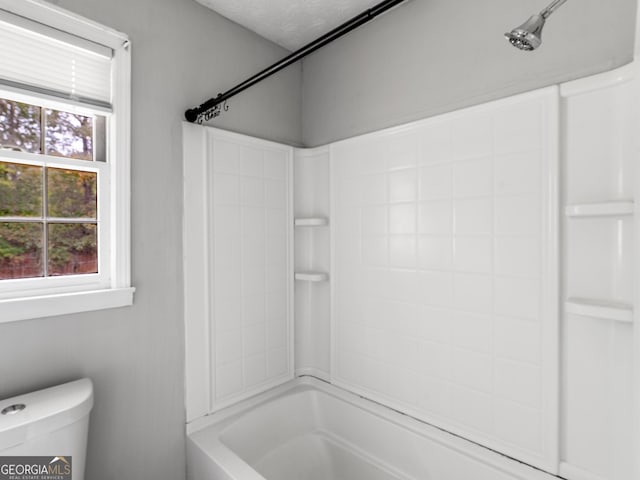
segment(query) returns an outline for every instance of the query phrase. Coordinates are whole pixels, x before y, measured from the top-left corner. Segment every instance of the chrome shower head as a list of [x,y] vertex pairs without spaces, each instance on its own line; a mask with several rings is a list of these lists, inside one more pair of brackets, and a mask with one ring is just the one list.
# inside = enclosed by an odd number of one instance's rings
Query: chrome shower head
[[532,51],[538,48],[542,42],[542,32],[546,19],[558,8],[567,1],[565,0],[554,0],[552,3],[538,14],[532,16],[524,23],[518,27],[514,28],[511,32],[505,33],[505,38],[515,47],[524,51]]
[[505,34],[505,36],[512,45],[517,48],[524,51],[532,51],[539,47],[542,42],[541,35],[545,23],[545,19],[542,15],[538,14],[532,16],[523,24],[515,28],[510,32]]

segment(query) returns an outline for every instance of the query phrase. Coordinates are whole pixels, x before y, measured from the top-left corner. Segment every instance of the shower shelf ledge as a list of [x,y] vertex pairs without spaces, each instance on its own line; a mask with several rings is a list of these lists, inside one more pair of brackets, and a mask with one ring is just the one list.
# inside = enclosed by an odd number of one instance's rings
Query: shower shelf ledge
[[634,211],[634,201],[613,201],[611,202],[594,203],[584,204],[578,204],[568,205],[565,209],[565,215],[568,217],[574,217],[578,218],[591,217],[616,216],[622,216],[633,215]]
[[565,311],[571,314],[617,321],[625,323],[633,323],[633,306],[629,304],[618,302],[579,298],[574,297],[567,300],[565,304]]
[[322,217],[307,217],[305,218],[296,218],[294,221],[294,225],[297,227],[314,227],[327,226],[329,222],[328,223],[328,218]]
[[327,273],[323,272],[306,271],[304,272],[295,272],[295,280],[313,282],[327,282],[329,277]]

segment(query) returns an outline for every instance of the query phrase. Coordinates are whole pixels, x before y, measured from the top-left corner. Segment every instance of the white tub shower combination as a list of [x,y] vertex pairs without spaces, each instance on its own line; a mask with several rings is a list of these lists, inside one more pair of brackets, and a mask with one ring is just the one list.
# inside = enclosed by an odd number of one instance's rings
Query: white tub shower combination
[[312,377],[302,377],[237,406],[198,420],[190,425],[188,457],[191,478],[259,480],[266,479],[291,480],[407,480],[411,479],[544,480],[552,477],[501,455],[349,393],[326,384]]
[[535,480],[559,476],[572,480],[638,480],[640,455],[637,430],[639,377],[633,367],[638,347],[636,274],[639,264],[633,243],[639,232],[634,203],[640,182],[634,166],[639,154],[640,113],[638,67],[632,64],[620,70],[470,108],[314,149],[298,149],[201,126],[184,125],[186,382],[188,476],[193,480],[392,480]]

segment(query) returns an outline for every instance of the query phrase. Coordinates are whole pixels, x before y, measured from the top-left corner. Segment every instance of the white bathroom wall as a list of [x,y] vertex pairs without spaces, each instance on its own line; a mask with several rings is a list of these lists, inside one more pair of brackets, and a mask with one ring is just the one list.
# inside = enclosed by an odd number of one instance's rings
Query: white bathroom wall
[[292,274],[291,247],[291,184],[292,148],[286,146],[201,126],[184,124],[184,157],[185,197],[184,224],[185,306],[187,377],[187,421],[192,420],[283,382],[293,377]]
[[558,335],[557,322],[557,131],[557,88],[550,88],[331,145],[333,258],[332,379],[335,383],[553,473],[557,468]]
[[632,65],[624,69],[562,85],[562,107],[564,148],[562,152],[564,221],[563,226],[563,284],[564,312],[562,320],[562,410],[561,474],[572,480],[625,480],[633,478],[634,440],[633,435],[634,399],[633,347],[634,229],[634,184],[638,150],[639,112],[637,66]]
[[326,147],[314,149],[296,149],[294,156],[294,190],[295,242],[295,272],[316,272],[327,276],[320,281],[309,281],[308,277],[303,277],[295,282],[295,363],[297,375],[309,374],[324,379],[330,378],[330,292],[330,250],[329,149]]
[[[91,480],[134,479],[181,480],[185,478],[184,394],[185,366],[182,267],[182,118],[185,110],[286,56],[288,52],[191,0],[53,0],[49,2],[129,35],[132,43],[131,154],[131,273],[136,292],[133,306],[0,325],[0,398],[7,398],[85,377],[93,378],[96,403],[91,413],[86,478]],[[293,65],[233,99],[227,114],[212,121],[219,127],[292,144],[301,144],[301,66]]]

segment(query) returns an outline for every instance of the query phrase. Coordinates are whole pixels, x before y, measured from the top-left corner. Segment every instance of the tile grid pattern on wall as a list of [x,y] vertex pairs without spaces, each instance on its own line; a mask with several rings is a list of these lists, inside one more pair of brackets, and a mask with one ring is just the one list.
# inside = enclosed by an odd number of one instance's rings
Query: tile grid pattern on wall
[[213,141],[213,186],[212,191],[213,221],[213,319],[211,331],[212,359],[212,403],[219,403],[260,387],[290,373],[290,335],[287,309],[288,267],[287,254],[288,222],[287,194],[288,190],[287,155],[284,151],[257,146],[253,147],[218,138]]
[[513,104],[435,120],[382,136],[368,136],[332,146],[334,252],[333,379],[340,384],[485,444],[501,447],[501,451],[535,459],[544,456],[544,394],[542,375],[543,249],[543,167],[546,153],[545,104],[550,97],[538,97]]

